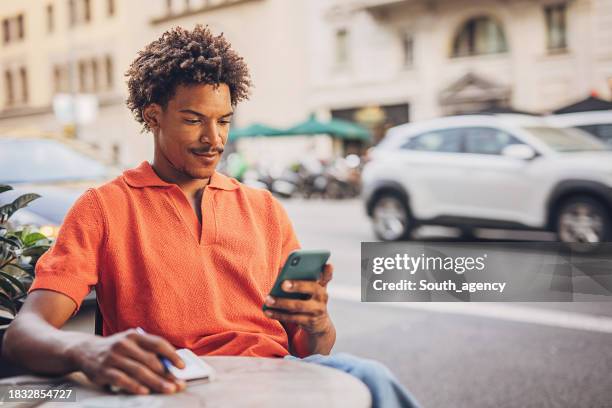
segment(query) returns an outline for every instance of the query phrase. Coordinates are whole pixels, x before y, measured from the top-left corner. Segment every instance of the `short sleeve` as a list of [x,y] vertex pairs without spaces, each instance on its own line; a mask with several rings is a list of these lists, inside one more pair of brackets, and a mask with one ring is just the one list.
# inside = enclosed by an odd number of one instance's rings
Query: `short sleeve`
[[79,309],[84,298],[98,281],[98,272],[101,260],[100,253],[104,237],[102,212],[94,189],[89,189],[80,196],[67,213],[62,224],[55,242],[50,249],[41,256],[36,264],[34,281],[28,293],[40,289],[52,290],[67,295],[76,303],[75,315]]

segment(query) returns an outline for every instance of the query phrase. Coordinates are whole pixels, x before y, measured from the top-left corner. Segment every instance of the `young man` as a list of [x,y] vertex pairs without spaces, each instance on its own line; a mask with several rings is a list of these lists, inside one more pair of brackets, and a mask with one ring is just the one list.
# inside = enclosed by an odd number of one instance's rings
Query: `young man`
[[[140,52],[127,73],[129,93],[127,104],[145,130],[154,133],[154,163],[144,162],[101,187],[85,191],[68,213],[54,246],[37,263],[36,276],[25,305],[4,337],[4,355],[39,373],[61,374],[81,369],[95,384],[117,386],[137,395],[153,392],[171,393],[184,389],[186,384],[166,375],[156,355],[166,356],[175,366],[184,367],[174,348],[189,348],[199,355],[239,355],[269,357],[296,357],[342,369],[360,378],[369,386],[376,406],[411,406],[411,399],[384,366],[347,355],[328,356],[335,341],[336,331],[327,311],[327,285],[332,277],[332,267],[327,264],[319,282],[302,281],[284,282],[285,290],[311,294],[310,300],[273,299],[267,296],[286,257],[300,246],[283,207],[267,191],[251,189],[215,171],[228,136],[233,107],[247,97],[251,84],[247,66],[222,36],[213,36],[208,29],[198,25],[192,32],[179,28],[168,31]],[[94,285],[103,319],[103,337],[58,330],[79,308],[84,297]],[[262,312],[263,301],[285,312]],[[141,326],[147,334],[134,330]]]

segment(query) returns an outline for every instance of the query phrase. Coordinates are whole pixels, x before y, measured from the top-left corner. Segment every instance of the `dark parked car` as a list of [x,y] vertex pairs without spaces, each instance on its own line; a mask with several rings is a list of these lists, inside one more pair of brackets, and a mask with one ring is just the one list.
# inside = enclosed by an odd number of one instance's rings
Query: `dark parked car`
[[[20,195],[28,193],[38,193],[41,197],[14,214],[10,221],[15,227],[22,225],[33,225],[50,238],[55,238],[66,213],[75,201],[87,188],[101,184],[118,173],[116,169],[106,165],[87,154],[74,142],[66,142],[51,138],[0,137],[0,184],[8,184],[15,188],[0,195],[0,205],[11,202]],[[96,302],[93,293],[86,299],[86,303]]]

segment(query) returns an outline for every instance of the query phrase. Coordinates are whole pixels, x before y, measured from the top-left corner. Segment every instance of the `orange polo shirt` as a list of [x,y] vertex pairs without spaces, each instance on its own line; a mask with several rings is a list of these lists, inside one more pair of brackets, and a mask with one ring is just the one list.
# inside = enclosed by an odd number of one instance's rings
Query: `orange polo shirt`
[[263,314],[261,307],[289,253],[300,247],[285,210],[268,191],[249,188],[219,173],[214,173],[201,201],[202,227],[184,192],[175,184],[168,183],[159,178],[147,161],[102,186],[87,190],[75,203],[66,216],[54,246],[39,259],[33,284],[30,290],[47,289],[63,293],[74,301],[78,309],[91,288],[95,287],[104,320],[102,333],[106,336],[139,326],[151,333],[162,336],[178,348],[188,348],[200,355],[237,355],[279,357],[289,353],[288,340],[298,333],[295,326],[288,326],[288,333],[280,322],[270,319]]

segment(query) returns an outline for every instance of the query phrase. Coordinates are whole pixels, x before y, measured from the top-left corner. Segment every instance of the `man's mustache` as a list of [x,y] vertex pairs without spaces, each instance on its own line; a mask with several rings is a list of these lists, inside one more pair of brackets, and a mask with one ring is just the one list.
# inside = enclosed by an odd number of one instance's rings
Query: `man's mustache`
[[198,154],[204,154],[216,152],[216,153],[221,154],[225,151],[223,146],[207,146],[202,148],[190,149],[194,152]]

